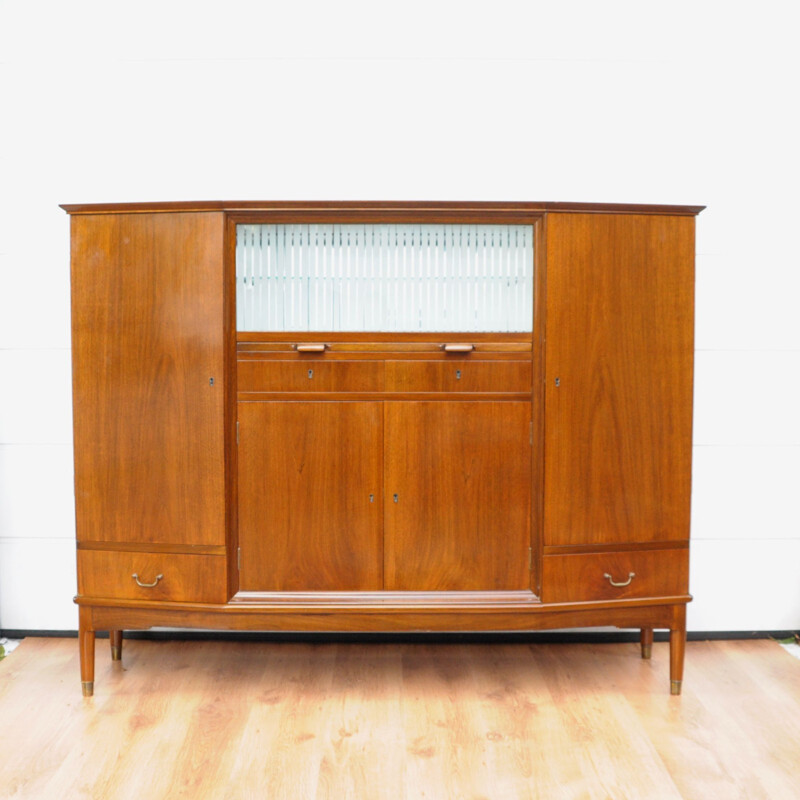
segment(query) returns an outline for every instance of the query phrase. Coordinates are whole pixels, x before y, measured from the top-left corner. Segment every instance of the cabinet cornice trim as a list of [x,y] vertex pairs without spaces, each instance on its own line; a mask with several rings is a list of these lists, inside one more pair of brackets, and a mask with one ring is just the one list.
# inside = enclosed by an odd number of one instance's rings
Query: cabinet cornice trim
[[111,214],[219,211],[282,211],[294,213],[327,211],[380,212],[452,211],[460,213],[473,211],[519,213],[567,212],[687,215],[693,216],[699,214],[706,206],[688,205],[558,202],[547,201],[513,202],[422,201],[418,202],[388,201],[384,202],[372,201],[176,201],[160,202],[65,204],[59,206],[69,214]]

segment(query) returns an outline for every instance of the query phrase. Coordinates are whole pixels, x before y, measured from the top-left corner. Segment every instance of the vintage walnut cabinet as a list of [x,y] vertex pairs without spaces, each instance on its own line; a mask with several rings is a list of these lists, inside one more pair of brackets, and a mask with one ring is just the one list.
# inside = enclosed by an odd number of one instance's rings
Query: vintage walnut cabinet
[[113,658],[121,656],[122,630],[163,626],[245,630],[342,631],[497,631],[608,626],[641,628],[642,654],[649,658],[653,628],[669,629],[671,689],[680,692],[687,604],[692,405],[694,228],[699,207],[524,203],[388,203],[204,202],[63,206],[71,216],[74,425],[81,678],[85,695],[93,692],[95,631],[109,631]]

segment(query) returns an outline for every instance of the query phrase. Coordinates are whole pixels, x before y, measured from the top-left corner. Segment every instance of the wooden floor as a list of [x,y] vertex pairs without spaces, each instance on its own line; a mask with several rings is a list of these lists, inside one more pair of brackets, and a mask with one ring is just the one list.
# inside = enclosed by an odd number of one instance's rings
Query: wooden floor
[[126,641],[122,665],[110,661],[107,641],[99,641],[94,698],[81,698],[76,639],[27,639],[0,666],[0,798],[86,798],[152,800],[159,798],[223,799],[399,798],[547,798],[623,798],[723,800],[800,798],[800,663],[775,643],[766,640],[688,643],[683,696],[669,696],[668,645],[655,643],[652,661],[641,661],[635,644],[311,644],[244,642]]

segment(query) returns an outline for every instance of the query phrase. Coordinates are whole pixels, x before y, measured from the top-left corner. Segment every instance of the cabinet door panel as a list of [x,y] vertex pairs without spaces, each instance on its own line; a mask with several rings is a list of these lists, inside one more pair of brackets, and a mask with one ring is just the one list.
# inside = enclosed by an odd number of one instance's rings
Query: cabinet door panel
[[244,591],[336,591],[377,590],[382,588],[382,475],[383,439],[381,403],[372,402],[275,402],[239,403],[239,537],[241,552],[240,588]]
[[76,509],[78,540],[87,541],[224,545],[225,539],[224,430],[224,376],[223,241],[223,214],[144,214],[72,216],[72,324]]
[[530,588],[529,550],[530,537],[531,448],[529,439],[531,403],[527,402],[472,402],[468,401],[398,402],[385,403],[386,449],[386,552],[385,565],[386,589],[416,591],[470,591],[517,590]]
[[578,545],[639,541],[681,540],[688,538],[691,453],[694,218],[680,217],[589,214],[548,214],[547,296],[544,545]]

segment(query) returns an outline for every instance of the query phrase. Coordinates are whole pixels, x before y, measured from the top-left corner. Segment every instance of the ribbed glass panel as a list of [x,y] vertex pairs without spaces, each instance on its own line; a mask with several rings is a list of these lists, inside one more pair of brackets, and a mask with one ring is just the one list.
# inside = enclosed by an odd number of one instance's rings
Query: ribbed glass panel
[[533,227],[523,225],[238,225],[236,255],[237,293],[237,326],[239,331],[516,332],[532,331],[533,269]]

